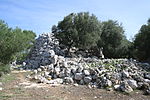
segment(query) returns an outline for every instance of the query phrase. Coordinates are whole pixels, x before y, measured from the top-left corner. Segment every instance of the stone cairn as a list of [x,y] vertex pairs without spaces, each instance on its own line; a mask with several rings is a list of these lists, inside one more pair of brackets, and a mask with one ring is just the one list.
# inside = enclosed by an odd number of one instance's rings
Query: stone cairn
[[140,89],[144,90],[146,94],[150,94],[150,72],[146,71],[150,69],[150,65],[147,63],[141,63],[131,59],[103,59],[103,60],[95,58],[84,58],[80,57],[76,58],[70,58],[64,57],[64,55],[63,50],[60,49],[58,41],[53,37],[53,34],[43,34],[38,37],[32,50],[31,51],[30,55],[25,62],[24,66],[22,67],[25,69],[32,69],[33,71],[29,78],[38,82],[49,84],[66,84],[83,85],[87,85],[91,88],[105,88],[109,90],[115,90],[122,91],[128,93],[129,93],[136,89]]

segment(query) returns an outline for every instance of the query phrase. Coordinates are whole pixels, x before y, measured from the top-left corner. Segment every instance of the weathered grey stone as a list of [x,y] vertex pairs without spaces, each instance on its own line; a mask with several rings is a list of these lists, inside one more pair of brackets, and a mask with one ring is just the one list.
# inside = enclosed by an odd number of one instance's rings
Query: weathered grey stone
[[133,89],[129,86],[127,82],[125,82],[121,84],[120,89],[124,92],[129,93],[133,91]]
[[59,77],[61,78],[65,77],[65,75],[64,71],[63,71],[59,73]]
[[141,89],[144,83],[142,82],[138,82],[137,84],[139,89]]
[[114,89],[116,90],[120,90],[120,85],[114,85]]
[[144,79],[144,82],[148,83],[149,84],[150,84],[150,80],[148,79]]
[[146,74],[145,73],[145,78],[150,79],[150,73]]
[[54,66],[55,65],[52,64],[48,65],[47,70],[48,68],[48,71],[54,70]]
[[37,71],[40,72],[43,70],[40,68],[38,68]]
[[74,85],[74,86],[78,87],[79,85],[76,83],[72,85]]
[[84,78],[84,82],[87,84],[91,82],[92,80],[93,79],[89,76],[85,77]]
[[84,80],[82,78],[79,83],[80,85],[84,85]]
[[83,70],[84,75],[89,76],[90,74],[89,70]]
[[142,88],[145,89],[149,88],[150,86],[150,84],[149,84],[145,82],[143,82]]
[[83,76],[82,73],[76,73],[75,76],[75,80],[82,80]]
[[98,75],[96,74],[91,76],[93,80],[96,80],[98,77]]
[[136,81],[134,80],[129,80],[127,81],[129,85],[132,89],[136,89],[138,86]]
[[55,67],[54,70],[54,72],[57,74],[55,75],[59,75],[60,72],[60,68],[59,67]]
[[58,78],[56,79],[51,80],[50,79],[49,84],[62,84],[63,83],[63,79]]
[[146,90],[146,94],[149,95],[150,95],[150,87]]
[[104,82],[104,86],[109,87],[113,86],[112,85],[112,82],[110,80],[106,79]]
[[80,63],[76,71],[79,73],[81,73],[83,69],[82,65]]
[[105,89],[108,91],[113,91],[113,88],[109,87]]
[[37,75],[38,71],[36,69],[33,71],[35,75],[36,73]]
[[74,82],[72,78],[70,77],[65,77],[64,79],[64,83],[66,83],[73,84]]
[[49,72],[45,71],[44,74],[45,77],[48,77],[49,76]]
[[72,67],[74,68],[71,68],[71,73],[75,74],[76,72],[76,68]]
[[50,56],[53,57],[55,56],[55,52],[53,50],[49,50]]
[[54,65],[56,65],[58,60],[58,55],[54,55]]
[[45,77],[39,76],[38,79],[41,83],[49,83],[49,79],[48,81]]
[[127,71],[123,71],[122,74],[123,77],[128,78],[129,77],[129,73]]
[[63,64],[64,67],[68,67],[68,65],[66,61],[64,61]]

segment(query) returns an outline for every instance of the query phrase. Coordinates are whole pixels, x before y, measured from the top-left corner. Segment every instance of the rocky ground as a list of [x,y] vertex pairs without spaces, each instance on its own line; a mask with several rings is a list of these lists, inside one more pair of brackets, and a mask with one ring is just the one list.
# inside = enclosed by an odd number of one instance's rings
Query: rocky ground
[[143,96],[143,91],[136,90],[132,92],[129,94],[125,94],[121,92],[112,91],[108,91],[104,89],[90,88],[86,85],[62,85],[46,84],[42,83],[38,84],[34,82],[29,81],[28,78],[25,78],[32,72],[28,71],[13,71],[8,75],[6,75],[0,78],[0,83],[1,81],[0,87],[2,87],[2,90],[0,90],[0,100],[150,100],[150,96],[144,95]]

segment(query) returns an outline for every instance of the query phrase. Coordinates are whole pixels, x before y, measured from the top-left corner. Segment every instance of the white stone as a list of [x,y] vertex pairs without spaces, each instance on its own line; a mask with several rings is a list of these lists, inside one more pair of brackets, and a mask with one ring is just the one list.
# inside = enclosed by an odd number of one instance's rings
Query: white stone
[[34,70],[34,74],[37,74],[39,72],[36,70]]
[[129,83],[123,83],[120,87],[120,89],[124,92],[129,93],[133,91],[133,89],[127,84]]
[[86,74],[86,76],[90,75],[90,74],[89,70],[83,70],[85,76]]
[[62,84],[63,83],[63,79],[57,78],[58,79],[51,80],[50,79],[49,84]]
[[54,65],[57,64],[58,59],[58,55],[54,55]]
[[64,80],[65,83],[69,83],[70,84],[74,83],[73,79],[70,77],[65,77]]
[[122,76],[128,78],[129,77],[129,73],[127,71],[123,71],[122,74]]
[[150,80],[148,79],[144,79],[144,83],[145,82],[150,84]]
[[50,52],[52,58],[53,57],[55,56],[55,52],[52,50],[48,51]]
[[78,87],[79,85],[76,83],[72,85],[74,85],[74,86]]
[[59,67],[55,67],[55,71],[58,76],[60,72],[60,68]]
[[64,61],[63,64],[64,67],[68,67],[68,65],[67,61]]
[[112,82],[111,81],[107,79],[106,82],[106,86],[108,86],[108,87],[112,86]]
[[59,77],[61,78],[65,77],[65,73],[63,71],[59,73]]
[[119,90],[120,86],[121,85],[114,85],[114,89],[117,90]]
[[136,89],[138,87],[137,82],[138,81],[133,80],[129,80],[127,81],[128,83],[131,88]]
[[145,77],[145,78],[150,79],[150,74],[146,74]]
[[43,70],[40,68],[38,68],[37,71],[40,72]]
[[0,87],[0,91],[4,90],[2,89],[4,88]]
[[45,77],[49,76],[49,72],[45,71],[44,74]]

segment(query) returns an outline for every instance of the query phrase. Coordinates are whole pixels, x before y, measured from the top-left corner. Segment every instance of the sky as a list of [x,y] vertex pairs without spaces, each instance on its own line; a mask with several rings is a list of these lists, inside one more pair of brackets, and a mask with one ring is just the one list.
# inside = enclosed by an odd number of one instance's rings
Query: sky
[[14,27],[12,28],[18,27],[22,29],[31,30],[32,30],[38,35],[47,32],[51,32],[51,29],[52,25],[57,25],[59,20],[60,21],[64,19],[63,18],[71,13],[86,12],[88,12],[97,16],[100,21],[106,21],[110,19],[115,20],[116,20],[120,23],[122,23],[123,28],[124,26],[125,34],[129,40],[133,38],[135,34],[137,34],[139,30],[142,25],[147,23],[148,18],[150,18],[150,12],[149,14],[150,8],[150,0],[0,0],[0,19],[5,21],[7,23],[9,27]]

